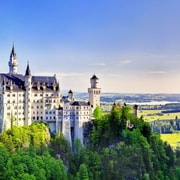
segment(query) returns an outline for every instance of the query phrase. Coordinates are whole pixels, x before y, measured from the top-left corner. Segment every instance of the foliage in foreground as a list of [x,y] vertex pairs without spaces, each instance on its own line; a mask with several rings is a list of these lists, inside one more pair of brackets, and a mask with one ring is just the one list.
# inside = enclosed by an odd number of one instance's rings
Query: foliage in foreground
[[180,179],[180,149],[177,149],[176,153],[174,153],[170,145],[161,141],[159,134],[152,133],[149,124],[141,118],[139,119],[132,114],[130,108],[126,106],[121,108],[118,106],[114,106],[111,113],[104,115],[99,107],[94,113],[95,117],[93,129],[90,135],[89,143],[86,147],[81,144],[79,140],[75,140],[73,147],[73,151],[71,151],[68,143],[62,134],[50,138],[48,127],[41,123],[35,123],[28,127],[14,127],[0,135],[0,179],[31,179],[59,179],[82,180],[86,180],[133,179],[147,180],[150,179],[156,180],[163,179]]
[[67,176],[63,162],[61,160],[57,160],[51,156],[48,152],[46,152],[42,154],[38,154],[34,148],[32,147],[25,150],[19,150],[13,153],[9,153],[7,149],[5,148],[3,144],[1,144],[0,147],[0,160],[1,160],[0,164],[1,168],[0,173],[0,179],[13,180],[17,179],[26,180],[43,180],[50,179],[55,180],[60,179],[64,180],[67,179]]

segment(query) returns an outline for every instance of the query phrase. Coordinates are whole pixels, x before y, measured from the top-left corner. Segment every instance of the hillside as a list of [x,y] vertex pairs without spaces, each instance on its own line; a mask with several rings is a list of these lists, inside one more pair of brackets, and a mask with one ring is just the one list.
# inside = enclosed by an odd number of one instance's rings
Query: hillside
[[110,113],[103,114],[101,108],[97,108],[94,113],[94,120],[92,130],[86,142],[86,146],[82,145],[79,140],[75,140],[72,150],[67,143],[62,134],[50,138],[50,134],[48,132],[48,127],[41,123],[36,123],[29,126],[19,127],[15,127],[3,133],[0,137],[0,157],[1,161],[0,166],[0,179],[18,179],[25,180],[29,179],[33,180],[38,179],[48,179],[55,180],[59,179],[66,180],[97,180],[122,179],[126,180],[135,179],[151,179],[155,180],[164,179],[180,179],[180,151],[178,148],[175,153],[171,147],[171,146],[161,140],[160,135],[152,132],[149,123],[145,122],[142,118],[138,118],[132,114],[131,108],[128,106],[120,107],[119,105],[115,105]]

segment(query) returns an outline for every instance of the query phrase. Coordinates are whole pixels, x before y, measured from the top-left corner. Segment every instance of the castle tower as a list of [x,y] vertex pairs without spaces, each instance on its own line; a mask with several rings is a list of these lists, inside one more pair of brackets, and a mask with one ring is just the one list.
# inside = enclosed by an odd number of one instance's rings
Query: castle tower
[[25,74],[25,125],[30,125],[31,123],[31,97],[32,91],[31,93],[32,89],[32,78],[29,66],[29,64],[27,64],[27,66]]
[[10,56],[9,65],[9,73],[12,74],[17,74],[17,70],[18,64],[16,55],[14,47],[14,43],[12,49]]
[[88,88],[89,97],[89,101],[92,108],[92,111],[94,111],[94,109],[98,106],[100,106],[100,98],[101,88],[98,88],[97,85],[99,78],[95,75],[93,75],[90,80],[91,86],[92,87]]
[[134,104],[136,105],[133,106],[134,114],[137,118],[138,110],[138,105]]
[[71,102],[73,99],[73,94],[72,90],[69,90],[68,94],[68,98]]

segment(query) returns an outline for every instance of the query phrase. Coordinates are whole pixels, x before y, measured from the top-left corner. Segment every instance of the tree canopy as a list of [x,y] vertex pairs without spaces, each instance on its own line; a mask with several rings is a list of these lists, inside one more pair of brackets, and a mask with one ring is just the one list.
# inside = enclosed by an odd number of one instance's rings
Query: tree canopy
[[159,134],[152,132],[149,124],[141,118],[134,116],[130,107],[126,106],[113,106],[113,107],[110,113],[103,114],[101,108],[99,107],[94,111],[94,115],[92,132],[90,134],[87,146],[83,146],[80,140],[75,140],[72,149],[70,147],[68,142],[61,133],[51,137],[49,132],[49,128],[43,123],[35,123],[29,126],[18,127],[14,126],[0,135],[0,179],[7,180],[19,179],[24,180],[28,179],[33,180],[37,179],[41,180],[49,179],[54,180],[58,179],[67,180],[93,180],[126,179],[124,180],[133,179],[147,180],[149,179],[158,180],[171,179],[175,180],[180,178],[180,150],[177,148],[175,153],[169,144],[161,140]]

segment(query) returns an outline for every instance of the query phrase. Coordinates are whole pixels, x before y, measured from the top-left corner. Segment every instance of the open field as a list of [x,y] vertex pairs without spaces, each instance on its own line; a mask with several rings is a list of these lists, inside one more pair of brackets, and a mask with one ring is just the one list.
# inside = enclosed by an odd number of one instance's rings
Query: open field
[[176,148],[174,147],[180,146],[180,133],[174,133],[172,134],[161,134],[161,138],[163,141],[167,141],[171,146],[171,147]]
[[172,120],[173,118],[173,121],[176,117],[176,115],[179,119],[180,117],[180,112],[176,113],[161,113],[161,110],[139,110],[138,113],[138,117],[139,117],[143,116],[144,118],[144,120],[148,121],[148,122],[156,120]]
[[[157,120],[171,120],[176,118],[176,115],[179,119],[180,118],[180,114],[179,112],[177,113],[162,113],[161,110],[139,110],[138,113],[138,117],[144,116],[144,120],[145,120],[149,122]],[[161,134],[161,138],[163,141],[167,141],[172,147],[174,149],[178,146],[180,146],[180,131],[179,133],[177,132],[178,133],[166,134]]]

